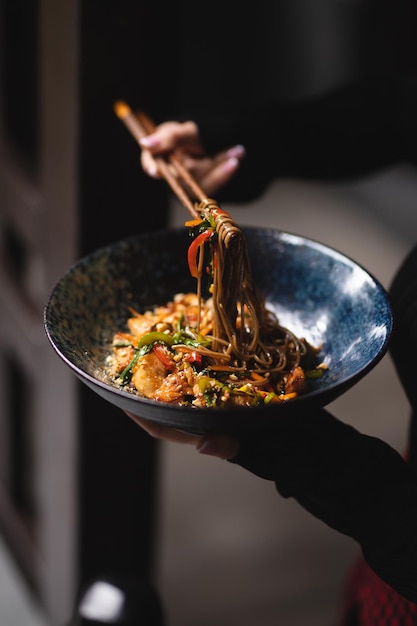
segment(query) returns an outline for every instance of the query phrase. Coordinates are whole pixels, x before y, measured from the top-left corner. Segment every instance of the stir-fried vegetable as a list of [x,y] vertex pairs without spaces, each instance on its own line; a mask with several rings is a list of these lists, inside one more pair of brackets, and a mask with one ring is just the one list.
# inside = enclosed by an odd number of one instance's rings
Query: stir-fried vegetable
[[[317,351],[305,342],[301,364],[293,367],[290,361],[284,367],[267,371],[254,370],[251,363],[238,365],[227,353],[220,355],[212,350],[213,309],[210,301],[202,301],[200,325],[198,329],[190,320],[196,321],[197,298],[196,294],[177,294],[173,302],[143,314],[135,313],[133,317],[128,319],[129,333],[116,333],[113,344],[113,355],[108,359],[114,373],[122,385],[132,386],[145,395],[164,402],[208,407],[237,406],[251,406],[291,400],[304,390],[307,379],[321,376],[325,369],[322,365],[316,366]],[[290,359],[292,351],[291,341],[284,337],[282,341],[288,341],[287,351]]]
[[[118,332],[114,337],[113,354],[109,359],[113,374],[122,385],[128,385],[147,397],[164,402],[201,407],[219,407],[250,406],[289,401],[305,391],[309,380],[323,376],[325,365],[317,365],[318,350],[280,325],[273,313],[268,310],[251,282],[245,246],[238,228],[228,214],[207,199],[210,208],[201,208],[201,218],[186,221],[192,240],[188,248],[187,257],[190,274],[198,280],[197,294],[177,294],[171,302],[142,314],[132,311],[133,315],[127,322],[130,333]],[[219,287],[219,260],[230,254],[230,250],[234,250],[232,269],[243,260],[242,271],[235,276],[235,280]],[[207,271],[212,280],[209,300],[203,300],[201,293],[201,279],[203,271]],[[205,245],[209,248],[209,262],[204,266]]]

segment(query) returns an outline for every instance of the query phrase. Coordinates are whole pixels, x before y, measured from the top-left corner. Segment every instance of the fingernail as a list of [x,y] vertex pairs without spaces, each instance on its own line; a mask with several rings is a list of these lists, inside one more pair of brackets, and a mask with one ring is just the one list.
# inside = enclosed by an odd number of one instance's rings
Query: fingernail
[[150,166],[147,170],[148,175],[153,178],[157,178],[158,171],[156,167],[154,166]]
[[245,147],[242,145],[236,145],[228,150],[226,154],[229,157],[241,158],[241,157],[245,156],[246,152]]
[[201,444],[201,445],[196,448],[199,453],[208,455],[217,456],[219,452],[219,447],[216,441],[215,441],[211,439],[205,439]]
[[160,144],[160,140],[156,137],[152,135],[144,137],[139,141],[139,142],[142,147],[147,148],[154,148],[159,146]]
[[236,158],[235,157],[231,157],[224,161],[223,165],[223,169],[226,173],[230,173],[235,171],[239,166],[240,165],[240,161]]

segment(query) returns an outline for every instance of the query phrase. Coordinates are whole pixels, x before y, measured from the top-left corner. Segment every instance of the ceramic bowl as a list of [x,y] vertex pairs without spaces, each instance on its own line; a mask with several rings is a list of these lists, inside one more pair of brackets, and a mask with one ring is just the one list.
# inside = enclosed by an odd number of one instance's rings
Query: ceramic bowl
[[176,292],[196,291],[196,281],[191,277],[187,266],[186,253],[190,241],[187,229],[183,228],[153,232],[118,241],[83,258],[70,268],[54,288],[45,307],[44,322],[47,337],[58,355],[84,383],[107,401],[138,416],[191,432],[220,432],[235,433],[271,427],[286,412],[325,406],[353,386],[377,364],[386,352],[392,327],[392,315],[386,292],[379,282],[362,267],[342,254],[320,243],[298,235],[265,228],[242,227],[247,243],[254,280],[266,296],[268,306],[275,310],[281,323],[316,346],[323,345],[322,359],[328,366],[327,372],[320,379],[313,381],[309,392],[285,403],[233,409],[179,407],[147,399],[119,387],[108,377],[104,361],[110,352],[113,333],[125,327],[129,306],[141,311],[157,304],[165,304]]

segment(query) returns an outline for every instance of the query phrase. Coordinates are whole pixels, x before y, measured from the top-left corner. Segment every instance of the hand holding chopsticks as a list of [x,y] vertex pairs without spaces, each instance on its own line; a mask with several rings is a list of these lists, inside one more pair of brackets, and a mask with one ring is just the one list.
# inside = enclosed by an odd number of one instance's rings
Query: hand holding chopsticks
[[[204,185],[214,193],[225,185],[238,169],[240,161],[245,156],[245,149],[241,146],[235,146],[213,156],[205,153],[199,139],[197,126],[191,122],[166,122],[157,127],[153,123],[143,112],[133,112],[125,102],[117,102],[114,106],[114,110],[144,151],[142,158],[142,167],[152,176],[151,172],[144,167],[150,163],[156,165],[158,172],[168,183],[181,202],[195,219],[196,210],[192,201],[188,196],[187,191],[191,192],[193,198],[201,202],[207,200],[207,193],[192,175],[190,170],[195,171],[199,181],[204,181]],[[157,131],[157,138],[165,146],[164,155],[158,145],[154,151],[151,144],[147,151],[142,138]],[[184,149],[184,154],[179,154],[179,149]],[[171,144],[173,148],[169,152]]]
[[[181,183],[185,183],[200,202],[206,200],[207,196],[175,154],[170,154],[167,158],[160,156],[154,158],[156,162],[160,173],[194,219],[199,217],[198,211],[184,189]],[[134,113],[126,103],[122,102],[117,102],[114,107],[115,113],[125,125],[135,139],[139,143],[141,139],[155,130],[154,122],[143,112]]]

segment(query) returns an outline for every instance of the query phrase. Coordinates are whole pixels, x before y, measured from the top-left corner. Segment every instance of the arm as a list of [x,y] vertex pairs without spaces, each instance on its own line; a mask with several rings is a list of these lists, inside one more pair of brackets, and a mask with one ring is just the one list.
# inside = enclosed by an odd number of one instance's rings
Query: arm
[[417,477],[399,454],[381,440],[366,436],[336,419],[323,409],[312,413],[280,419],[273,437],[265,437],[242,439],[238,453],[232,461],[264,479],[273,480],[282,496],[295,498],[304,508],[331,527],[357,540],[369,564],[380,577],[413,602],[417,602]]
[[203,115],[190,112],[186,123],[169,122],[159,126],[157,132],[142,145],[146,150],[142,157],[142,165],[149,174],[156,175],[152,155],[179,148],[186,158],[186,165],[207,191],[221,201],[247,201],[258,197],[274,178],[285,177],[331,180],[359,177],[401,161],[417,162],[417,127],[415,112],[417,105],[417,76],[390,77],[381,76],[371,81],[358,82],[313,97],[292,101],[276,101],[254,108],[235,107],[232,111],[211,110]]
[[371,81],[353,83],[323,94],[295,101],[278,101],[254,110],[244,111],[197,119],[202,141],[208,152],[216,152],[220,145],[232,145],[239,142],[245,146],[247,155],[238,174],[227,191],[227,195],[237,195],[242,199],[257,196],[272,179],[279,177],[291,177],[321,180],[338,180],[363,176],[401,161],[411,161],[417,164],[417,126],[415,112],[417,105],[417,77],[386,77],[382,76]]
[[153,437],[180,443],[189,443],[202,453],[229,460],[261,478],[275,482],[278,492],[284,497],[293,497],[309,512],[332,528],[355,539],[359,543],[367,561],[377,574],[407,599],[417,603],[417,475],[395,450],[379,439],[364,435],[333,417],[324,408],[313,411],[277,418],[274,429],[267,433],[253,433],[238,439],[223,435],[196,436],[130,416]]
[[417,389],[415,384],[417,335],[417,246],[410,251],[397,272],[390,289],[390,296],[394,319],[394,328],[390,345],[391,356],[413,411],[407,463],[389,446],[381,440],[364,435],[339,421],[323,410],[310,415],[300,415],[281,423],[270,450],[268,441],[241,441],[239,451],[233,460],[254,473],[275,481],[278,489],[283,496],[293,496],[306,509],[332,527],[358,540],[369,564],[378,575],[411,601],[417,602],[417,434],[416,430],[417,400]]

